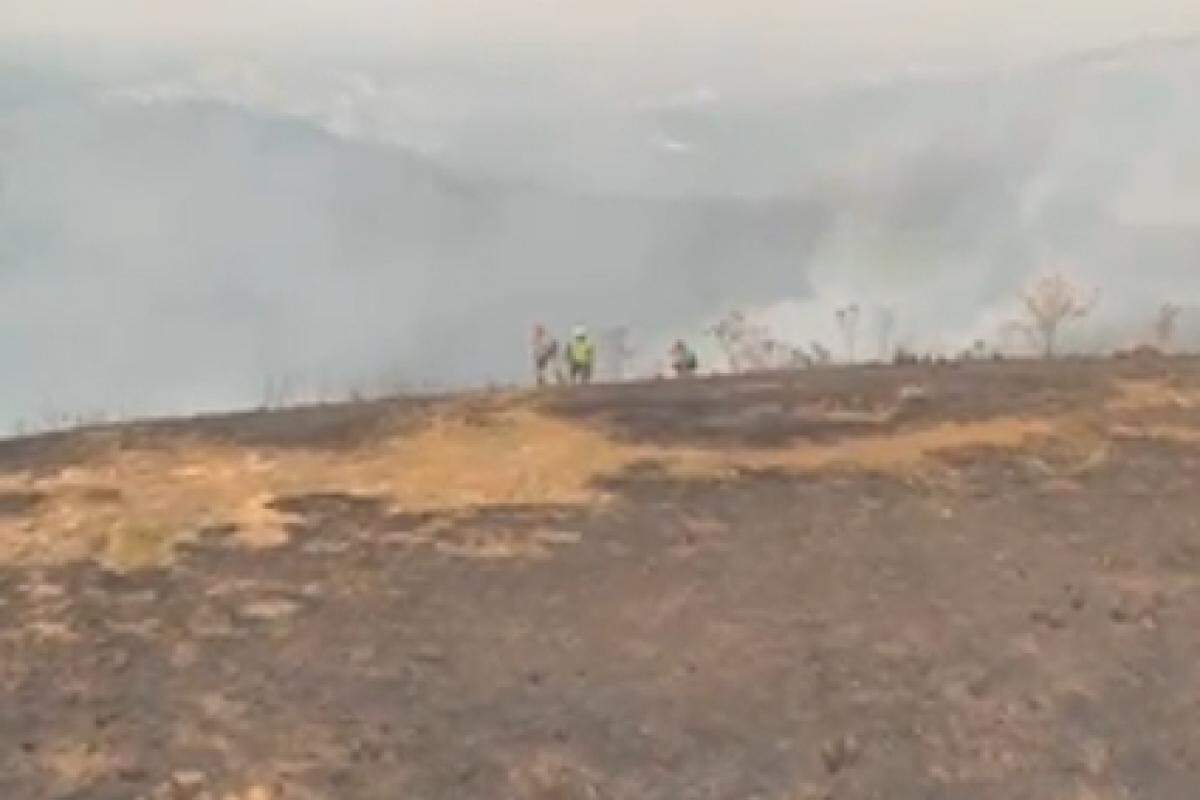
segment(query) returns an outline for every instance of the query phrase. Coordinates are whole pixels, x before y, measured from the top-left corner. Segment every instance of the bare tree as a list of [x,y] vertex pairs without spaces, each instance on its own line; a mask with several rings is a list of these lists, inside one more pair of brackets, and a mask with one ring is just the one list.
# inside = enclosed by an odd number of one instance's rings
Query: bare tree
[[793,369],[810,368],[815,365],[815,359],[800,346],[790,346],[787,353],[788,359],[786,366]]
[[844,339],[846,348],[847,360],[852,363],[855,361],[855,355],[858,323],[861,310],[857,304],[852,304],[836,310],[836,317]]
[[300,375],[289,373],[269,374],[264,378],[259,407],[264,410],[281,409],[298,403],[303,400],[303,381]]
[[780,339],[768,338],[762,343],[767,369],[799,369],[813,366],[813,358],[801,347],[793,345]]
[[1087,295],[1084,290],[1058,273],[1041,277],[1020,293],[1029,319],[1029,328],[1037,338],[1044,356],[1048,358],[1055,356],[1060,329],[1064,323],[1086,317],[1094,309],[1099,297],[1098,289]]
[[1182,306],[1167,301],[1160,308],[1155,322],[1154,331],[1157,346],[1164,350],[1168,349],[1173,343],[1178,330],[1178,322],[1181,315],[1186,309]]
[[881,360],[885,361],[892,357],[892,338],[894,334],[896,325],[896,315],[893,308],[885,306],[876,308],[876,329],[878,356]]
[[735,310],[705,331],[713,335],[726,358],[732,371],[736,373],[741,371],[740,349],[745,323],[742,312]]
[[767,369],[772,364],[773,347],[769,329],[765,326],[751,322],[741,310],[735,310],[706,331],[714,336],[725,355],[733,372]]
[[1029,323],[1019,320],[1010,320],[1003,323],[998,329],[997,333],[999,349],[1003,351],[1010,350],[1017,347],[1036,347],[1038,343],[1037,333]]
[[630,331],[628,326],[622,325],[602,330],[598,337],[600,346],[599,350],[603,365],[600,371],[608,380],[621,381],[626,378],[629,364],[635,354],[635,350],[630,344]]

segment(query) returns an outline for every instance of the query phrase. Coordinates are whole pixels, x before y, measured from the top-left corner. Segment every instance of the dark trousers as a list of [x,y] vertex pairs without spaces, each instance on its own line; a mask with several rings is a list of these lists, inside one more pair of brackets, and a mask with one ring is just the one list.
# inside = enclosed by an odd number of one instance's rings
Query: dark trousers
[[572,383],[590,383],[592,375],[592,365],[588,363],[572,362],[569,365],[569,375]]

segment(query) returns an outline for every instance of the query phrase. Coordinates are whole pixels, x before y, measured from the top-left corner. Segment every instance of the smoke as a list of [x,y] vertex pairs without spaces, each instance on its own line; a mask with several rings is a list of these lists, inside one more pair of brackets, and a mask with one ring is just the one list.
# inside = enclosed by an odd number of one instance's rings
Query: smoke
[[[1200,192],[1200,148],[1186,132],[1198,120],[1197,90],[1183,76],[1200,64],[1200,49],[1193,39],[1093,52],[1011,73],[881,91],[862,107],[888,111],[861,152],[832,183],[839,189],[837,222],[809,267],[814,297],[784,300],[763,311],[764,318],[796,340],[839,341],[833,309],[852,302],[896,311],[896,342],[917,349],[953,354],[979,337],[995,343],[1002,325],[1020,314],[1017,291],[1042,271],[1061,271],[1083,286],[1100,288],[1104,298],[1094,314],[1067,335],[1068,349],[1092,352],[1148,339],[1158,303],[1186,299],[1200,288],[1200,231],[1194,211]],[[1193,347],[1198,341],[1194,324],[1185,340]]]
[[301,396],[528,379],[526,336],[534,320],[561,331],[577,321],[602,329],[628,326],[642,367],[661,359],[670,340],[682,335],[712,352],[701,329],[731,308],[748,308],[796,344],[818,339],[837,351],[836,307],[862,306],[861,350],[869,350],[878,307],[894,309],[893,342],[950,351],[989,338],[1015,313],[1016,289],[1045,268],[1061,268],[1105,293],[1098,310],[1063,341],[1066,349],[1104,348],[1149,333],[1157,307],[1200,289],[1200,89],[1191,78],[1200,64],[1200,45],[1181,41],[1143,43],[1005,70],[910,72],[866,80],[757,84],[733,68],[666,90],[651,81],[595,84],[589,71],[542,73],[511,64],[498,72],[476,64],[177,60],[89,75],[25,55],[0,70],[0,355],[11,378],[0,391],[0,420],[37,420],[53,411],[141,414],[254,405],[286,382]]

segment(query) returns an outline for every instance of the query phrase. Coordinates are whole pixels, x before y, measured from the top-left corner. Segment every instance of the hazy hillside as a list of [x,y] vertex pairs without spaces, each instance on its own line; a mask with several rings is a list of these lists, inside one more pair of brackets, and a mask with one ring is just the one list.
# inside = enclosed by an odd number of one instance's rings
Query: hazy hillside
[[[22,158],[7,167],[3,237],[8,255],[4,278],[14,335],[4,344],[11,359],[29,358],[37,341],[40,362],[26,367],[47,398],[58,404],[121,407],[131,399],[118,386],[158,376],[134,402],[161,405],[252,402],[264,378],[292,373],[343,389],[386,373],[408,381],[469,382],[523,376],[526,329],[538,317],[562,327],[578,320],[609,324],[630,322],[651,330],[698,325],[707,309],[731,302],[760,302],[805,288],[798,258],[814,245],[822,213],[805,201],[597,196],[468,176],[394,147],[342,140],[302,123],[201,102],[180,107],[66,106],[29,112],[20,119],[28,132]],[[39,395],[16,392],[8,405],[28,407]],[[113,386],[112,400],[94,393],[95,386]]]
[[[621,77],[591,83],[578,66],[510,65],[490,71],[478,64],[216,59],[127,64],[90,74],[27,50],[8,56],[1,102],[7,120],[0,139],[0,287],[5,309],[0,355],[27,378],[0,392],[0,416],[36,418],[49,410],[127,412],[254,404],[267,381],[289,376],[312,393],[405,383],[476,383],[525,377],[524,344],[529,321],[632,325],[646,365],[672,335],[685,334],[702,344],[701,325],[735,304],[765,309],[781,335],[798,341],[835,336],[830,308],[839,301],[892,306],[900,319],[897,336],[915,346],[951,349],[995,331],[1013,312],[1015,289],[1040,268],[1062,267],[1105,292],[1100,308],[1067,346],[1103,348],[1144,336],[1157,305],[1200,290],[1200,156],[1194,135],[1200,100],[1192,80],[1200,55],[1194,40],[1152,41],[1000,69],[955,72],[930,68],[873,77],[780,76],[755,84],[729,70],[669,90]],[[1200,323],[1185,317],[1183,331],[1194,340]]]

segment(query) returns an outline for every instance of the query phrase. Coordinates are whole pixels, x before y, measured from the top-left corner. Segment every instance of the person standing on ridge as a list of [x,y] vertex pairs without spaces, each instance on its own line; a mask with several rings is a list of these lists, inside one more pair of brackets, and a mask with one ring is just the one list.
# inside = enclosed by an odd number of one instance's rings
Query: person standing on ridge
[[671,364],[676,376],[680,378],[693,376],[698,368],[698,360],[695,352],[691,350],[683,340],[679,338],[671,349]]
[[539,387],[546,385],[549,371],[553,367],[556,382],[561,384],[563,380],[563,375],[557,361],[559,346],[557,339],[550,335],[545,326],[539,323],[535,325],[532,338],[532,352],[535,368],[536,382]]
[[595,347],[588,335],[586,328],[580,324],[572,329],[572,337],[566,348],[566,358],[568,366],[570,383],[590,383],[592,377],[595,361]]

